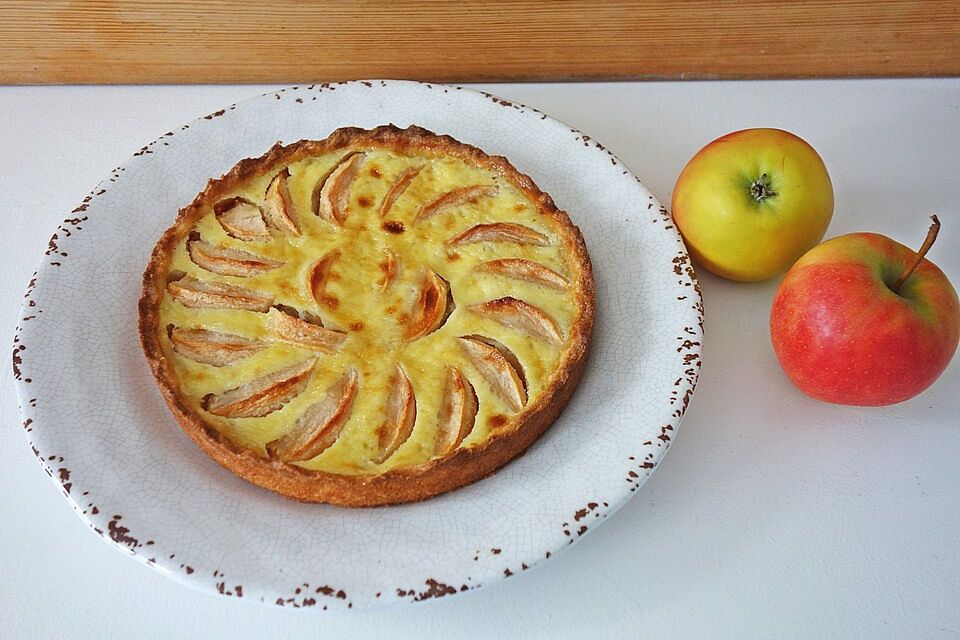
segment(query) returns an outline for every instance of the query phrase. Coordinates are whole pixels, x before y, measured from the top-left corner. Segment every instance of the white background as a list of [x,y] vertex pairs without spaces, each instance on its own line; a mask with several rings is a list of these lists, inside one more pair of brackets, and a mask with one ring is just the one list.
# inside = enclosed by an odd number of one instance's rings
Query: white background
[[[581,542],[531,571],[474,592],[417,605],[338,614],[280,609],[192,591],[118,552],[87,529],[41,470],[22,433],[9,363],[0,370],[0,579],[0,636],[5,638],[204,637],[475,637],[740,638],[745,637],[960,638],[960,359],[955,360],[934,387],[914,400],[889,408],[865,409],[823,405],[795,391],[779,368],[769,343],[768,309],[778,281],[749,285],[726,282],[699,270],[707,312],[703,376],[678,437],[653,477],[619,513]],[[930,212],[938,212],[944,227],[930,257],[960,287],[960,80],[483,85],[485,90],[535,107],[589,134],[617,154],[666,205],[681,167],[703,145],[727,131],[756,126],[786,127],[812,143],[824,158],[833,180],[837,205],[827,237],[854,231],[877,231],[916,248],[926,232]],[[145,144],[181,124],[272,87],[210,87],[0,88],[0,342],[11,343],[25,287],[54,228],[108,172]]]

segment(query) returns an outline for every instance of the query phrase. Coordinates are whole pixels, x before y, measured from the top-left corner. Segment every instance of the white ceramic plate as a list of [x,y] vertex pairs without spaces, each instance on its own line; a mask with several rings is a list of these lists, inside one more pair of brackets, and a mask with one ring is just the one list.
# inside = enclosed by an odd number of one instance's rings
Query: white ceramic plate
[[[97,534],[169,576],[200,589],[259,602],[298,607],[355,608],[399,600],[421,600],[472,589],[524,571],[575,542],[624,504],[662,460],[696,384],[700,363],[702,307],[696,280],[683,246],[666,210],[618,159],[587,136],[531,108],[462,88],[395,81],[356,82],[298,87],[250,99],[179,128],[147,146],[107,177],[58,229],[28,291],[14,346],[14,367],[27,437],[42,466]],[[294,502],[249,485],[214,463],[188,440],[165,407],[139,348],[136,317],[141,275],[156,239],[211,176],[221,175],[241,158],[260,155],[278,140],[321,139],[340,126],[368,126],[417,124],[509,158],[519,170],[529,174],[581,228],[594,264],[598,311],[590,361],[577,391],[559,420],[528,452],[490,478],[426,502],[398,507],[354,510]]]

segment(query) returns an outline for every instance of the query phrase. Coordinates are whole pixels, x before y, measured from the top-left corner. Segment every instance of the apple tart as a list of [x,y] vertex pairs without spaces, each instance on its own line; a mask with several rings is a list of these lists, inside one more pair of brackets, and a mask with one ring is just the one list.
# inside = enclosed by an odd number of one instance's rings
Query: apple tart
[[275,146],[260,158],[243,160],[221,178],[212,180],[157,242],[144,276],[138,316],[142,345],[162,393],[182,428],[210,457],[245,480],[294,499],[350,506],[373,506],[425,499],[486,477],[530,446],[554,421],[575,389],[587,356],[594,316],[594,287],[589,257],[579,230],[532,181],[504,159],[417,127],[382,126],[371,130],[341,128],[323,140]]

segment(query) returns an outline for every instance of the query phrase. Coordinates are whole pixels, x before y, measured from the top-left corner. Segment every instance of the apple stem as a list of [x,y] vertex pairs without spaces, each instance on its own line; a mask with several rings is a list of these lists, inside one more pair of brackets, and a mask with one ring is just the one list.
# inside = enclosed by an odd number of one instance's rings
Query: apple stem
[[778,194],[770,189],[770,181],[768,176],[766,173],[762,173],[756,182],[752,183],[750,191],[752,196],[757,203],[769,197],[777,195]]
[[922,261],[927,253],[934,243],[938,234],[941,225],[936,215],[931,215],[932,223],[929,229],[926,237],[917,254],[915,259],[901,275],[892,287],[893,292],[898,293],[900,288]]

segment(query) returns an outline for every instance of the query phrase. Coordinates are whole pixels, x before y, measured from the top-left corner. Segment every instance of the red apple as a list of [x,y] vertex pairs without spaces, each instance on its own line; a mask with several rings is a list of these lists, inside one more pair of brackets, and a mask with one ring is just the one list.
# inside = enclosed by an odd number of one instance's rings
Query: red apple
[[834,403],[865,406],[889,405],[912,398],[930,386],[946,368],[957,348],[960,337],[960,305],[956,291],[939,268],[923,257],[935,239],[939,223],[934,215],[934,223],[919,253],[885,236],[873,233],[854,233],[834,238],[811,249],[790,269],[778,289],[771,308],[770,327],[774,350],[785,372],[799,389],[815,398]]

